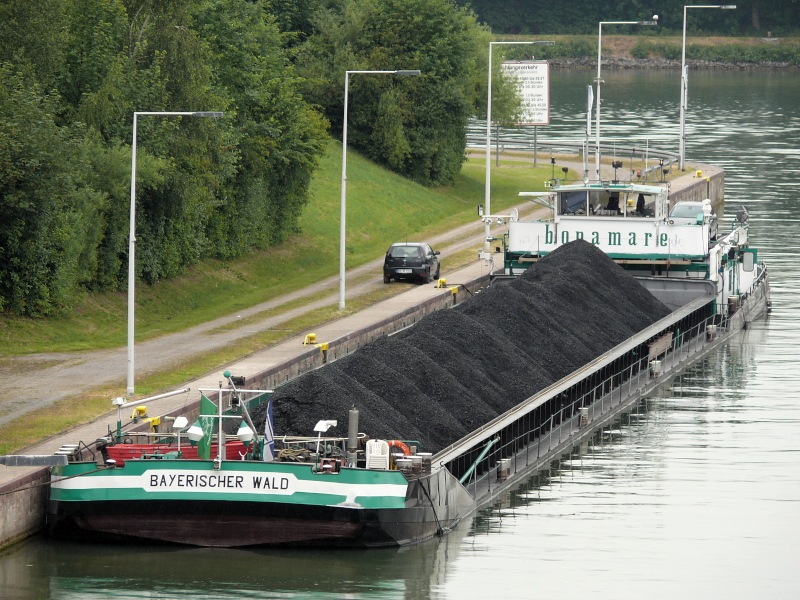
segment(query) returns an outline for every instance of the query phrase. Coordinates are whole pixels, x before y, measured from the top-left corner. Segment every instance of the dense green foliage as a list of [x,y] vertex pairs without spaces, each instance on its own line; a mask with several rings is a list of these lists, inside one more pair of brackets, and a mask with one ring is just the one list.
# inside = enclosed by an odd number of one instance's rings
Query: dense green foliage
[[[343,0],[322,8],[313,17],[311,34],[298,50],[298,68],[315,83],[307,89],[307,97],[321,107],[337,134],[342,132],[345,70],[421,70],[420,76],[352,74],[349,82],[348,142],[371,159],[421,183],[437,185],[452,183],[464,159],[466,120],[479,110],[486,93],[484,81],[490,36],[488,31],[478,26],[472,13],[447,0]],[[497,75],[497,97],[505,98],[505,115],[513,114],[520,107],[509,100],[508,84]],[[492,66],[499,73],[499,60]]]
[[96,218],[104,203],[101,195],[87,186],[88,170],[85,166],[87,157],[96,150],[79,126],[62,128],[54,121],[59,102],[57,94],[44,92],[33,77],[14,73],[7,67],[1,67],[0,75],[0,172],[0,301],[16,312],[38,314],[68,303],[78,286],[91,278],[95,247],[101,234]]
[[304,100],[281,33],[260,1],[212,0],[44,0],[40,3],[12,0],[0,7],[0,133],[0,309],[28,315],[54,314],[70,306],[85,289],[119,289],[126,285],[131,172],[132,112],[225,110],[224,119],[142,116],[138,118],[137,197],[137,275],[150,282],[173,276],[204,256],[230,257],[279,242],[295,231],[308,194],[308,186],[325,139],[327,123]]
[[[470,6],[481,22],[485,23],[497,34],[596,34],[599,21],[633,21],[650,19],[654,14],[659,15],[659,30],[636,31],[643,35],[657,35],[664,31],[672,34],[682,31],[685,0],[553,0],[546,2],[523,0],[457,0],[460,5]],[[737,0],[737,10],[689,10],[687,31],[731,35],[753,35],[766,36],[768,31],[777,36],[800,30],[800,2],[796,0]],[[609,27],[603,31],[631,32],[634,28],[627,26]],[[705,4],[729,4],[725,2],[711,2]]]
[[[56,314],[69,308],[86,292],[126,288],[134,111],[225,111],[224,119],[143,115],[137,118],[136,215],[136,276],[150,283],[174,276],[204,257],[230,258],[278,243],[297,231],[330,118],[336,134],[342,131],[344,70],[421,69],[420,77],[355,76],[351,82],[350,141],[367,156],[426,185],[452,183],[464,159],[466,119],[480,110],[484,100],[489,31],[479,26],[471,12],[447,0],[95,0],[5,0],[0,11],[0,310],[32,316]],[[519,109],[512,85],[501,76],[499,61],[493,65],[497,120],[510,120]]]
[[[800,65],[800,46],[784,44],[778,45],[761,45],[755,46],[735,43],[720,45],[705,45],[688,43],[686,47],[686,59],[713,61],[727,63],[766,63],[773,62]],[[648,39],[642,39],[632,48],[631,53],[633,57],[642,59],[655,56],[673,60],[681,60],[681,45],[677,43],[670,43],[655,41]]]

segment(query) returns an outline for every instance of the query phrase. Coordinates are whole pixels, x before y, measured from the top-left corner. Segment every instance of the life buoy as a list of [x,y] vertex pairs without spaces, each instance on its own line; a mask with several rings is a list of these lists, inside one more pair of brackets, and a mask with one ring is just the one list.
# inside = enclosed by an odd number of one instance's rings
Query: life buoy
[[388,443],[390,448],[393,447],[400,448],[406,456],[411,454],[409,447],[403,442],[399,440],[389,440]]

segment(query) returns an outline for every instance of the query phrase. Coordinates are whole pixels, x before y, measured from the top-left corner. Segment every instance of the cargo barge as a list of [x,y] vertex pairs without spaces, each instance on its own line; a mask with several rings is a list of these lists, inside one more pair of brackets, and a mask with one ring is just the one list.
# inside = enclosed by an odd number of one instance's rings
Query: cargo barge
[[[456,426],[445,436],[416,440],[417,432],[441,431],[432,422],[427,429],[395,402],[396,420],[415,431],[400,436],[377,419],[388,407],[353,406],[347,393],[338,406],[296,397],[282,404],[278,393],[241,389],[247,383],[230,377],[226,389],[204,391],[198,430],[176,420],[174,432],[153,434],[142,446],[118,429],[100,442],[92,460],[69,460],[53,468],[47,526],[53,536],[217,546],[300,545],[375,547],[412,544],[448,531],[479,508],[576,443],[682,369],[769,311],[768,271],[748,242],[747,211],[740,209],[734,228],[712,240],[710,205],[693,224],[670,224],[666,187],[601,183],[596,185],[556,186],[542,196],[553,208],[553,216],[540,222],[512,221],[504,240],[504,267],[491,288],[506,282],[511,293],[517,280],[545,277],[558,256],[576,259],[576,267],[612,273],[616,282],[634,278],[668,307],[662,316],[507,409],[496,403],[494,416],[455,440]],[[643,296],[616,298],[605,290],[606,318],[618,311],[631,318]],[[566,312],[555,317],[590,327],[599,315]],[[317,423],[305,436],[296,430],[299,413],[286,412],[288,405],[302,406],[304,420]],[[414,415],[417,420],[448,420],[431,405],[429,415]],[[356,369],[351,363],[332,373],[330,381]],[[502,290],[482,293],[496,303],[502,298]],[[203,446],[189,459],[188,440]],[[325,366],[311,375],[325,382]],[[587,297],[597,292],[582,284]]]

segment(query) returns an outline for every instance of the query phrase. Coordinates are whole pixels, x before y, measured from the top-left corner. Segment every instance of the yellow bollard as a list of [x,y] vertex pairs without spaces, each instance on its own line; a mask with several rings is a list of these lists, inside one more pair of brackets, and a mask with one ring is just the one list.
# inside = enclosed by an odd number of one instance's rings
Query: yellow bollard
[[134,422],[138,423],[140,419],[147,417],[147,406],[138,406],[133,409],[131,417],[134,421]]

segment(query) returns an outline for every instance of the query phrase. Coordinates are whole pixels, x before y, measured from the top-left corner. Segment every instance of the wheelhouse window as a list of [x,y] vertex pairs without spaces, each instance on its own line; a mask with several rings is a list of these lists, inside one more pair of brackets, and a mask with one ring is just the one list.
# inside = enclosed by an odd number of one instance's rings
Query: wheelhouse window
[[628,190],[617,190],[611,189],[574,190],[558,192],[558,216],[580,216],[589,215],[613,217],[655,217],[657,212],[657,195]]
[[559,192],[559,215],[571,215],[580,214],[585,215],[587,212],[587,201],[588,193],[586,190]]

